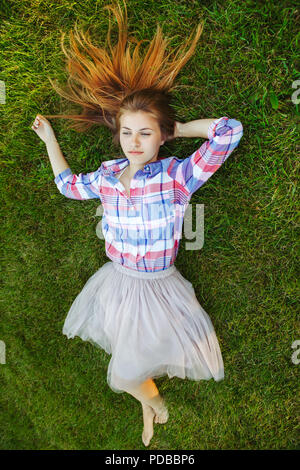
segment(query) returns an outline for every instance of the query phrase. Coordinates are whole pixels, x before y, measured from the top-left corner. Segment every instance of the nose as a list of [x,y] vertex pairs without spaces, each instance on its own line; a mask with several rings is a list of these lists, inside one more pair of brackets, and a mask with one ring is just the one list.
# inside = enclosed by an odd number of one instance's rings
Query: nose
[[136,135],[133,135],[132,139],[132,143],[134,147],[139,147],[139,137],[136,133]]

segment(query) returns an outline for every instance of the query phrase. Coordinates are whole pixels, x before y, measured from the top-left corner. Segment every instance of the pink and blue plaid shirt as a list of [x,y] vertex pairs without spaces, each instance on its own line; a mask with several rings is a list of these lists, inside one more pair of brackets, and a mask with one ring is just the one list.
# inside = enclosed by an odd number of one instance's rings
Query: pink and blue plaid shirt
[[193,193],[199,189],[220,167],[238,145],[243,134],[243,126],[238,120],[222,117],[213,121],[208,130],[208,139],[189,158],[181,159],[175,157],[163,158],[145,165],[143,169],[137,171],[131,181],[129,198],[122,183],[117,179],[117,173],[121,172],[130,163],[126,157],[103,162],[97,170],[90,173],[75,175],[69,167],[53,179],[60,193],[68,198],[82,200],[96,198],[100,199],[103,207],[102,230],[105,241],[106,254],[109,259],[131,269],[146,272],[154,272],[165,270],[175,262],[181,237],[184,214]]

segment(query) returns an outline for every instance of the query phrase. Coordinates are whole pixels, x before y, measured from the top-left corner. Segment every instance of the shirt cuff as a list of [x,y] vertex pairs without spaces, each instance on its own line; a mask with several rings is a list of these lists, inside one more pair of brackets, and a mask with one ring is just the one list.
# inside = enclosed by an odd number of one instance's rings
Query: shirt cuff
[[72,174],[72,172],[70,168],[66,168],[65,170],[60,173],[54,178],[54,182],[57,184],[61,181],[65,180],[63,179],[65,178]]
[[217,119],[212,122],[208,129],[208,139],[211,140],[213,139],[216,133],[216,129],[223,119],[224,121],[225,119],[225,123],[228,119],[228,117],[224,116],[222,117]]

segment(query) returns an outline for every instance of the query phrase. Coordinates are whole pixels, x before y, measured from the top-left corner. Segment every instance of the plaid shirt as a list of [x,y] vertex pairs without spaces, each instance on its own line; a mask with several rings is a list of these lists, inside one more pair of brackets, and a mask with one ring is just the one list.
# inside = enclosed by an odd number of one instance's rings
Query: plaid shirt
[[68,198],[80,200],[95,198],[100,199],[104,210],[102,220],[102,232],[105,239],[105,247],[108,258],[129,268],[140,271],[160,271],[166,269],[175,262],[181,237],[184,214],[192,194],[196,191],[216,172],[237,146],[243,134],[243,126],[238,120],[222,117],[213,121],[208,130],[208,139],[189,158],[181,159],[175,157],[163,158],[145,165],[143,169],[137,171],[131,181],[129,199],[124,187],[115,174],[123,170],[130,163],[126,157],[103,162],[97,170],[87,174],[74,175],[69,167],[54,178],[59,192]]

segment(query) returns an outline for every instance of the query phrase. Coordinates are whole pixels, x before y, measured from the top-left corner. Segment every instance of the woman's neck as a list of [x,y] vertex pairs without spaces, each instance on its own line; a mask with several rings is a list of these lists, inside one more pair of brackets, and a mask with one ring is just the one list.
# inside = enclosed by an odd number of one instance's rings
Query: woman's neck
[[152,162],[157,161],[157,157],[156,157],[151,160],[147,162],[139,164],[140,163],[135,163],[129,162],[129,164],[126,169],[125,172],[130,179],[133,177],[138,170],[143,170],[146,165]]

